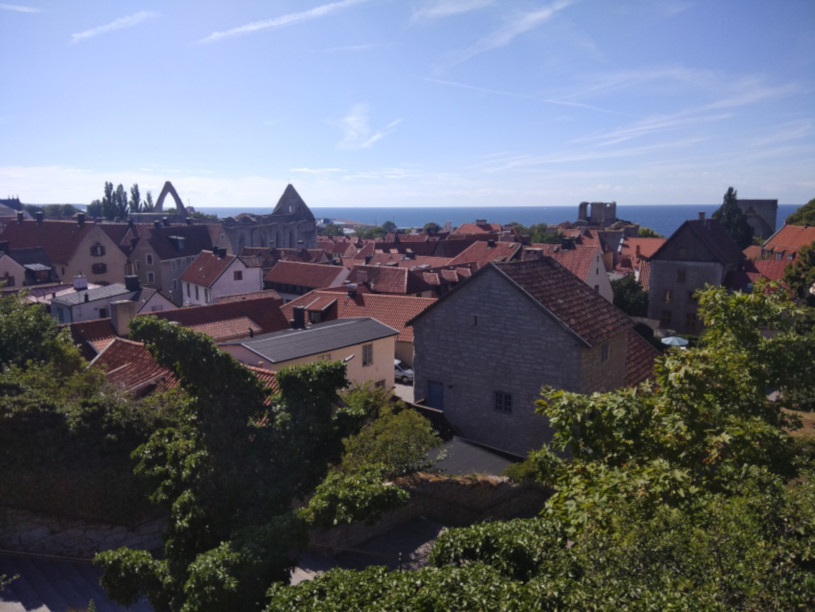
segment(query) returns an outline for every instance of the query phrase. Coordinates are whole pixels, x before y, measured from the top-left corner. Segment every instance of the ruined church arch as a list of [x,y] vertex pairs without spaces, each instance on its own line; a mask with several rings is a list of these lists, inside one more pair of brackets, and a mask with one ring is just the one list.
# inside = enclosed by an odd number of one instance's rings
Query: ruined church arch
[[187,218],[187,212],[179,196],[170,181],[166,181],[158,198],[155,205],[155,211],[159,212],[163,212],[163,203],[166,196],[170,194],[176,203],[177,215],[183,219]]

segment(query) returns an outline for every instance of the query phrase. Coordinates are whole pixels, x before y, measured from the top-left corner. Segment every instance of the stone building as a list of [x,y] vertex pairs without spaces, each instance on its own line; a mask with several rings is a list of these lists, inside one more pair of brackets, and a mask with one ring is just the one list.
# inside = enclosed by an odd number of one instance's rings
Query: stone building
[[222,220],[222,228],[228,239],[233,253],[240,254],[245,247],[315,248],[317,240],[317,226],[313,214],[293,186],[289,184],[271,214],[258,216],[244,213],[235,218],[231,217]]
[[728,285],[738,272],[744,257],[742,252],[720,223],[714,219],[706,218],[703,211],[696,220],[685,221],[650,258],[649,305],[649,318],[658,320],[661,329],[682,334],[699,334],[702,330],[701,322],[698,318],[694,292],[707,284],[715,286]]
[[429,406],[443,411],[446,418],[460,437],[519,456],[551,439],[551,431],[545,418],[534,412],[542,385],[583,393],[609,391],[636,382],[626,375],[632,370],[631,348],[640,348],[631,320],[555,260],[545,257],[533,260],[489,264],[414,318],[414,396]]
[[736,202],[742,213],[746,216],[748,224],[753,228],[755,236],[765,240],[774,234],[776,228],[777,218],[778,200],[759,200],[737,199]]

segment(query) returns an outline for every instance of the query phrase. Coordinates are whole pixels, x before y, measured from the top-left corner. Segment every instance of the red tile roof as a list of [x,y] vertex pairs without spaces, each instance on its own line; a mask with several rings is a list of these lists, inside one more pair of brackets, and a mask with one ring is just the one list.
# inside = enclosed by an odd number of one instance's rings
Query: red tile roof
[[308,263],[289,261],[280,261],[264,276],[264,283],[275,283],[312,288],[322,288],[331,286],[342,282],[343,278],[347,273],[347,269],[341,266]]
[[750,282],[755,283],[760,277],[771,281],[782,281],[786,267],[792,263],[788,260],[762,259],[745,261],[745,271]]
[[[282,301],[276,294],[264,293],[246,295],[244,300],[228,301],[208,305],[188,307],[172,310],[155,312],[150,314],[169,321],[175,321],[186,327],[195,328],[201,328],[221,322],[233,322],[239,319],[245,318],[255,325],[257,333],[265,333],[282,330],[288,328],[289,324],[285,317],[279,312]],[[236,329],[233,324],[228,324],[223,328],[212,327],[220,333],[222,329]],[[248,335],[250,324],[246,323],[244,327],[244,335]]]
[[492,265],[514,283],[524,290],[534,300],[574,333],[589,346],[596,346],[611,337],[632,327],[633,323],[626,315],[595,292],[584,282],[551,258],[546,257],[533,261],[518,261]]
[[659,352],[654,347],[632,328],[628,332],[628,339],[626,359],[626,371],[625,382],[626,386],[635,386],[654,377],[654,364]]
[[556,244],[535,243],[529,247],[525,247],[523,254],[524,259],[530,258],[533,253],[538,252],[533,257],[538,257],[542,255],[548,256],[553,258],[570,271],[581,280],[586,281],[590,273],[594,263],[595,257],[598,253],[598,248],[594,245],[575,245],[574,248],[564,248],[560,245]]
[[766,241],[762,247],[764,256],[771,256],[777,253],[782,253],[784,258],[788,258],[790,255],[795,256],[800,248],[815,242],[815,226],[808,226],[786,225],[786,224]]
[[420,271],[412,271],[406,268],[383,266],[354,266],[348,278],[351,283],[366,285],[371,292],[378,293],[399,294],[404,295],[424,292],[433,289],[422,277]]
[[49,220],[44,220],[40,223],[28,220],[20,224],[15,220],[6,223],[0,230],[0,240],[9,242],[9,249],[19,249],[44,246],[50,260],[55,263],[65,263],[70,261],[80,243],[90,234],[100,231],[113,238],[114,242],[118,245],[128,228],[127,224],[97,224],[93,222],[86,222],[80,226],[77,221]]
[[520,253],[522,245],[518,242],[476,241],[457,256],[453,258],[450,264],[456,266],[470,263],[474,263],[481,267],[491,262],[504,262],[513,260]]
[[759,259],[762,254],[762,249],[761,245],[750,245],[742,250],[747,259],[752,260]]
[[456,228],[451,235],[463,235],[486,234],[497,234],[501,232],[502,228],[501,224],[495,223],[488,223],[485,221],[477,221],[474,223],[465,223]]
[[91,366],[105,369],[107,379],[128,393],[140,397],[154,391],[163,391],[178,385],[178,380],[170,370],[157,364],[150,352],[141,343],[120,338],[116,338],[92,361]]
[[90,361],[102,350],[117,337],[115,330],[109,318],[100,319],[71,323],[68,327],[74,342],[78,345],[83,357]]
[[399,331],[398,341],[413,342],[413,328],[406,326],[406,322],[416,316],[438,300],[434,298],[427,298],[399,295],[377,294],[357,292],[353,298],[344,293],[315,290],[284,305],[281,309],[287,319],[292,319],[294,306],[304,306],[307,311],[319,311],[324,313],[324,320],[330,320],[346,318],[371,317]]
[[237,256],[228,254],[221,256],[214,251],[202,251],[181,275],[180,280],[186,282],[204,287],[211,287],[231,264],[237,259]]

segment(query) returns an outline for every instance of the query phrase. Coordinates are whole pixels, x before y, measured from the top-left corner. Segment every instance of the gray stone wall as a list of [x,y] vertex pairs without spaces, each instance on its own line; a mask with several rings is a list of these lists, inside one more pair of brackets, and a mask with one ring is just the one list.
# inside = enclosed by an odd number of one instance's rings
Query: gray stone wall
[[607,359],[603,360],[603,352],[602,345],[597,346],[581,351],[581,369],[580,392],[586,393],[611,391],[624,386],[626,371],[627,333],[623,332],[607,341],[608,349]]
[[[671,312],[671,322],[666,328],[674,330],[680,334],[697,334],[702,332],[701,321],[689,326],[688,313],[697,313],[697,302],[690,297],[692,293],[708,284],[717,286],[722,284],[725,271],[721,264],[712,262],[672,261],[652,260],[649,290],[649,317],[661,321],[664,310]],[[679,282],[681,272],[684,272],[684,282]],[[669,300],[667,294],[670,290]]]
[[[552,437],[546,420],[534,412],[541,387],[546,384],[572,391],[581,390],[580,376],[582,344],[547,315],[527,296],[492,269],[487,269],[422,316],[414,325],[414,345],[415,399],[427,398],[430,380],[443,386],[445,416],[463,437],[521,456],[531,449],[538,448]],[[504,413],[495,409],[495,391],[512,393],[512,413]]]
[[98,552],[125,546],[138,549],[153,550],[162,548],[161,534],[167,525],[164,518],[147,521],[135,526],[126,526],[82,521],[5,507],[0,507],[0,549],[22,552],[91,559]]

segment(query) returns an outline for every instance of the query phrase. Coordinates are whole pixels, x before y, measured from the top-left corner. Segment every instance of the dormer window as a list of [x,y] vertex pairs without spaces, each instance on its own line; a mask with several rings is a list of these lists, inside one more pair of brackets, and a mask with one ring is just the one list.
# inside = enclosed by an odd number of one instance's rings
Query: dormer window
[[101,244],[97,243],[90,247],[90,252],[91,256],[97,257],[105,255],[105,248]]

